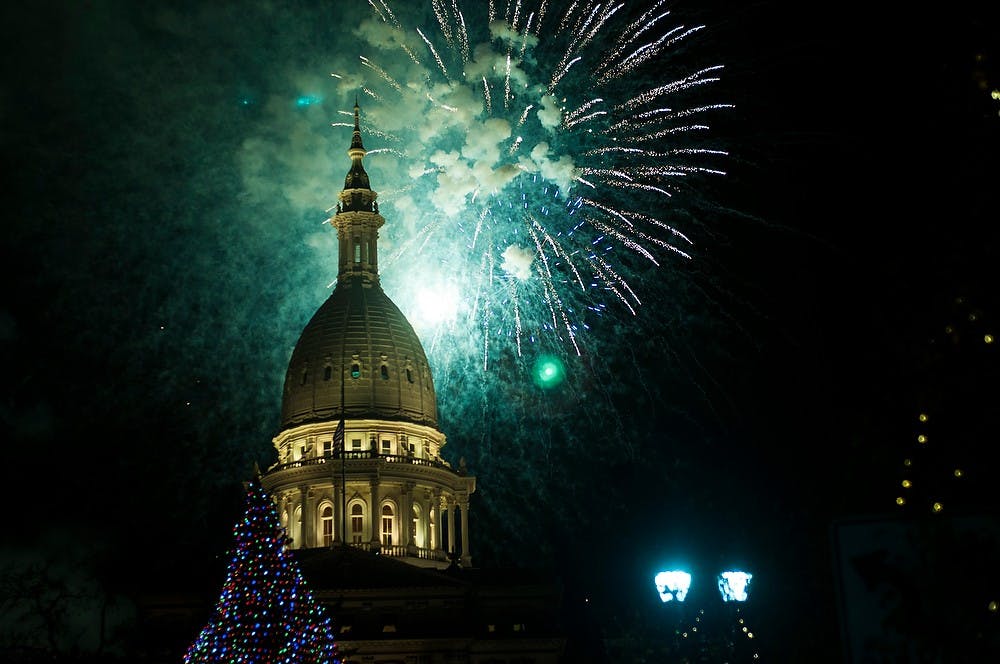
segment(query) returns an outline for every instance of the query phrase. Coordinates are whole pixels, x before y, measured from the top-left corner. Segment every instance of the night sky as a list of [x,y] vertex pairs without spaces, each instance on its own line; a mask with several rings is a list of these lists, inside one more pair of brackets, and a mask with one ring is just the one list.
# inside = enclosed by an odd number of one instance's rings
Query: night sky
[[[708,26],[662,62],[662,71],[725,64],[706,99],[734,106],[713,116],[708,143],[730,155],[716,163],[727,176],[694,178],[663,213],[694,240],[691,260],[668,258],[657,267],[624,254],[617,264],[645,300],[634,315],[614,305],[581,336],[581,353],[531,344],[520,359],[501,344],[489,367],[452,337],[421,332],[435,375],[447,459],[464,459],[479,481],[472,505],[472,554],[478,565],[528,565],[553,570],[572,602],[585,595],[618,621],[648,606],[656,567],[676,560],[710,572],[734,564],[754,569],[759,632],[779,661],[837,661],[839,640],[830,529],[846,518],[894,513],[902,459],[911,453],[920,412],[930,412],[933,438],[950,441],[927,462],[927,500],[957,463],[972,470],[968,488],[953,495],[957,513],[996,513],[989,448],[997,443],[997,348],[985,335],[1000,335],[997,210],[1000,114],[997,13],[984,3],[957,1],[921,13],[779,1],[738,4],[672,2],[674,21]],[[325,212],[343,186],[350,130],[336,126],[373,73],[359,65],[356,29],[369,10],[333,2],[184,3],[48,2],[4,5],[0,136],[4,201],[0,349],[5,367],[0,422],[6,453],[1,476],[9,503],[2,548],[5,579],[30,569],[123,599],[150,585],[149,577],[202,579],[213,590],[254,465],[271,465],[285,367],[296,339],[336,277],[336,250]],[[380,154],[365,160],[386,217],[385,253],[404,246],[413,227],[389,201],[404,194],[387,186],[412,170],[405,157]],[[383,268],[385,291],[409,315],[414,309],[400,289],[411,273],[457,273],[456,260],[430,243]],[[532,361],[551,349],[566,365],[567,381],[544,391],[531,381]],[[384,104],[361,92],[362,119],[386,120]],[[368,150],[386,146],[375,133],[364,134]],[[409,18],[432,28],[426,12]]]

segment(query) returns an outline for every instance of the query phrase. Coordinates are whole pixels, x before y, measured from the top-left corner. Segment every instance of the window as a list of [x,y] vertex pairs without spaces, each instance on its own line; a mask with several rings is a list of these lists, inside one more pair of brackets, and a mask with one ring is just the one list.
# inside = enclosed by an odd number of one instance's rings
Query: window
[[388,547],[393,545],[393,510],[391,506],[387,504],[382,507],[382,544]]
[[363,508],[360,503],[356,503],[351,508],[351,524],[352,538],[354,543],[361,543],[363,534]]
[[412,384],[414,381],[413,372],[411,368],[407,367],[406,370],[406,377],[408,382]]
[[380,368],[380,375],[383,380],[389,380],[389,371],[387,365],[383,364]]
[[354,263],[361,263],[361,244],[360,237],[354,237]]
[[331,546],[333,539],[333,511],[332,506],[327,505],[322,508],[321,515],[321,529],[323,546]]
[[308,380],[308,370],[303,370],[302,374],[301,375],[301,385],[305,386]]
[[356,451],[360,451],[361,449],[361,439],[352,439],[351,443],[352,447],[352,450]]
[[323,442],[323,455],[327,457],[332,455],[333,449],[333,440],[328,440]]
[[391,441],[387,439],[383,439],[381,442],[381,452],[383,455],[387,455],[391,454]]
[[306,444],[305,446],[304,444],[300,446],[299,451],[300,452],[299,457],[300,459],[304,459],[306,456]]
[[360,364],[354,361],[351,366],[351,375],[353,379],[357,379],[361,376]]
[[324,368],[324,381],[328,381],[331,379],[332,375],[332,367],[328,365]]

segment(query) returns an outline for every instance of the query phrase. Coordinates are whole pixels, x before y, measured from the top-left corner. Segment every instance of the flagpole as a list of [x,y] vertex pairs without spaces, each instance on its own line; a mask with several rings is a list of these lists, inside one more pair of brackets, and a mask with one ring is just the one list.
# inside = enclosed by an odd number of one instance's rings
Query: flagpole
[[341,540],[343,546],[347,546],[346,537],[346,506],[347,502],[346,489],[346,436],[344,406],[344,395],[346,378],[343,371],[344,367],[343,359],[342,357],[341,376],[341,389],[340,402],[341,418],[338,427],[340,438],[341,471],[342,487],[342,508],[341,513],[342,517]]

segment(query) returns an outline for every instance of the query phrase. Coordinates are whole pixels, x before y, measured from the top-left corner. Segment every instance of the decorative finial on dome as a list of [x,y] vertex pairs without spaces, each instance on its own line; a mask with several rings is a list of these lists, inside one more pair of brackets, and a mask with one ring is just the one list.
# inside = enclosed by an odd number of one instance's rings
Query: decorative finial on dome
[[[357,96],[356,97],[354,108],[354,125],[352,141],[350,151],[359,150],[364,151],[364,147],[362,143],[360,131],[359,113],[360,109]],[[353,158],[354,154],[350,153]]]

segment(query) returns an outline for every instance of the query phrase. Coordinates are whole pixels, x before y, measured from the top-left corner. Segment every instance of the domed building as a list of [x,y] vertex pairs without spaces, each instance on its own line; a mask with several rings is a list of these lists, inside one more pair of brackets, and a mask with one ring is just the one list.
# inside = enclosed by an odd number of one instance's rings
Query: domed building
[[[355,104],[350,169],[330,223],[337,231],[339,247],[338,281],[334,291],[306,325],[292,353],[284,383],[280,429],[273,441],[279,459],[259,477],[262,485],[275,502],[294,557],[315,597],[333,616],[339,653],[343,664],[438,664],[449,661],[476,664],[557,664],[562,661],[581,661],[578,654],[567,654],[567,639],[560,614],[563,591],[555,582],[526,569],[473,568],[469,545],[469,498],[476,488],[476,479],[453,467],[440,456],[447,440],[439,429],[434,384],[425,352],[411,325],[379,286],[377,231],[385,224],[365,169],[358,108]],[[156,653],[143,661],[172,663],[209,616],[214,597],[184,586],[192,577],[186,573],[184,581],[149,591],[140,601],[139,639]]]
[[439,430],[435,389],[426,354],[412,326],[381,288],[378,269],[378,234],[384,222],[362,161],[366,153],[360,134],[359,107],[355,104],[353,139],[349,151],[351,166],[330,224],[337,232],[339,251],[338,279],[334,291],[306,325],[292,353],[284,383],[280,431],[273,440],[279,460],[262,475],[262,486],[274,497],[292,549],[330,548],[342,544],[396,558],[417,566],[443,568],[458,559],[463,567],[471,566],[468,519],[470,495],[475,491],[475,478],[454,469],[441,455],[447,437]]

